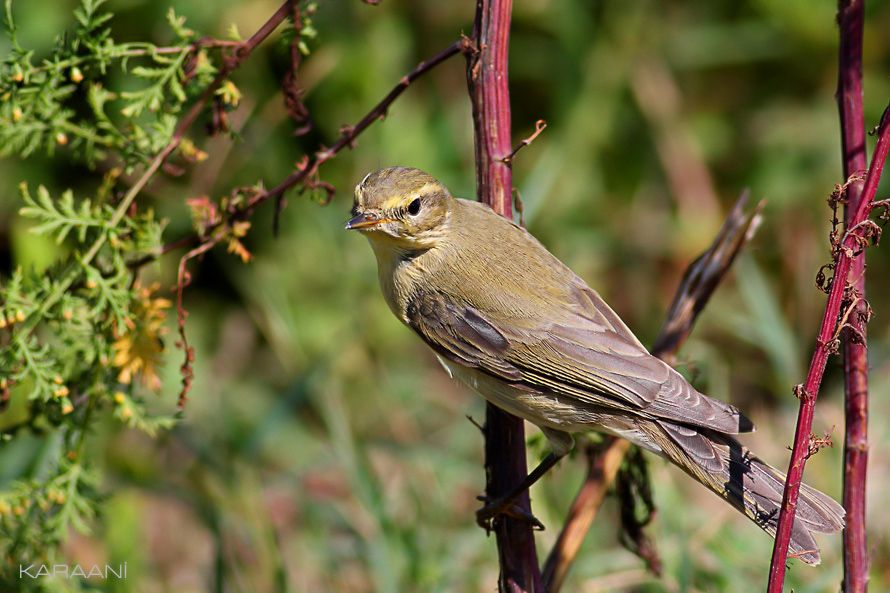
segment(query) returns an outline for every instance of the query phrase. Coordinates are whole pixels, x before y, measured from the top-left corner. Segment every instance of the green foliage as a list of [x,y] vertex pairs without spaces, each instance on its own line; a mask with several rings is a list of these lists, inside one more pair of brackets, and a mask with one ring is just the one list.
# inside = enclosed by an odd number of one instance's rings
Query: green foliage
[[[185,83],[190,80],[200,90],[217,72],[204,49],[196,51],[194,31],[185,26],[185,19],[169,11],[166,19],[175,37],[174,45],[160,47],[148,42],[116,43],[109,26],[113,14],[104,9],[105,0],[85,0],[74,12],[77,27],[58,38],[50,55],[40,58],[19,44],[11,0],[6,0],[4,24],[13,48],[0,66],[0,156],[19,155],[26,157],[42,148],[50,155],[62,146],[92,165],[112,155],[121,159],[127,170],[153,156],[172,136],[176,115],[189,98]],[[135,90],[112,91],[106,86],[113,69],[118,69],[139,84]]]
[[[162,48],[147,42],[116,43],[109,26],[112,17],[103,0],[85,0],[74,10],[75,29],[58,37],[50,55],[40,58],[19,41],[11,0],[5,2],[4,22],[11,48],[0,69],[0,155],[30,157],[41,147],[51,156],[59,146],[91,168],[101,162],[108,172],[92,197],[78,199],[70,188],[55,196],[42,184],[33,193],[25,182],[20,183],[21,218],[32,222],[30,233],[48,238],[60,246],[59,259],[47,270],[15,268],[7,278],[0,277],[0,392],[18,421],[3,428],[4,446],[10,447],[26,432],[42,433],[51,444],[29,472],[8,484],[0,495],[0,589],[19,588],[17,569],[21,563],[52,562],[69,530],[86,531],[99,506],[98,477],[92,460],[84,455],[83,442],[105,416],[153,436],[173,426],[175,417],[148,411],[147,400],[160,386],[157,370],[164,350],[165,320],[170,301],[157,295],[157,285],[143,286],[135,278],[133,263],[160,252],[163,225],[148,208],[129,211],[133,196],[122,200],[116,191],[122,174],[149,159],[170,141],[177,114],[193,93],[200,92],[217,72],[204,49],[192,44],[197,35],[171,9],[166,17],[176,43]],[[109,90],[122,73],[128,90]],[[40,580],[23,584],[39,588],[49,585]]]
[[54,200],[45,187],[39,187],[35,196],[22,184],[21,195],[25,205],[20,214],[37,222],[31,232],[50,237],[70,250],[67,258],[46,272],[18,268],[0,287],[4,329],[0,336],[4,346],[0,353],[3,387],[12,401],[28,401],[22,422],[4,431],[9,439],[26,428],[60,435],[62,445],[45,461],[47,467],[24,481],[13,482],[1,510],[5,559],[17,559],[3,568],[6,575],[22,561],[33,562],[51,559],[68,528],[84,529],[98,502],[90,460],[82,457],[82,443],[104,410],[111,410],[120,421],[153,434],[172,425],[172,417],[150,415],[145,408],[145,399],[157,385],[155,370],[162,348],[164,310],[170,302],[154,295],[154,289],[134,286],[127,259],[140,257],[159,246],[160,226],[150,213],[137,217],[120,217],[110,205],[75,199],[71,190]]

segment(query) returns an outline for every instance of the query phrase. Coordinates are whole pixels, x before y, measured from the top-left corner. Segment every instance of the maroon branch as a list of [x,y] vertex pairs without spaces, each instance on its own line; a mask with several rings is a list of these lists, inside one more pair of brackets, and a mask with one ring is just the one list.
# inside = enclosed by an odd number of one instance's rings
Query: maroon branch
[[849,300],[850,287],[848,280],[853,261],[862,250],[864,241],[863,230],[870,227],[862,225],[868,218],[890,145],[890,105],[883,113],[878,129],[878,138],[859,202],[855,208],[849,208],[847,230],[839,241],[840,249],[834,250],[834,275],[823,318],[805,383],[794,390],[800,397],[800,404],[791,459],[789,465],[771,563],[768,587],[768,593],[782,593],[793,523],[812,430],[815,403],[827,362],[834,346],[842,305]]
[[[508,54],[512,0],[477,0],[472,40],[467,52],[467,79],[474,120],[477,197],[502,215],[512,219],[512,173],[508,157],[511,153],[511,116],[508,77]],[[485,444],[486,498],[493,501],[507,493],[527,476],[527,467],[523,421],[489,403],[486,408],[486,419],[484,429]],[[500,564],[499,592],[542,592],[540,572],[531,522],[503,515],[495,518],[492,527],[495,532]],[[530,497],[526,491],[515,501],[523,513],[531,517]]]
[[451,57],[461,52],[465,47],[463,41],[457,41],[428,60],[422,61],[409,73],[401,78],[397,85],[355,125],[343,127],[339,139],[329,148],[321,147],[308,162],[300,166],[292,173],[270,190],[257,193],[248,202],[247,206],[238,216],[249,215],[256,206],[270,199],[275,198],[297,185],[317,178],[319,167],[345,148],[352,148],[357,137],[376,121],[384,119],[391,104],[417,79]]
[[[846,511],[844,535],[844,581],[843,590],[847,593],[863,593],[867,590],[869,563],[866,530],[866,484],[868,453],[868,367],[865,317],[868,313],[868,305],[865,301],[865,254],[858,254],[850,266],[851,285],[858,296],[856,303],[848,308],[856,312],[848,322],[852,329],[843,333],[845,390],[844,486],[843,503]],[[862,61],[864,0],[843,0],[839,3],[838,18],[840,37],[837,97],[841,125],[843,173],[850,180],[867,168],[862,81]],[[862,180],[856,179],[846,188],[845,220],[847,228],[851,228],[852,216],[860,205],[862,194]]]
[[[676,353],[688,337],[699,315],[719,284],[726,276],[736,256],[751,239],[759,224],[762,202],[749,212],[744,211],[749,195],[746,190],[739,198],[709,248],[688,266],[652,350],[652,354],[672,363]],[[542,579],[546,593],[558,593],[609,488],[615,478],[623,458],[631,446],[628,440],[606,437],[601,447],[587,449],[587,475],[572,505],[562,530],[545,563]]]
[[298,76],[302,60],[302,53],[300,46],[303,27],[303,16],[298,2],[293,2],[292,15],[293,36],[290,42],[289,49],[290,64],[282,82],[282,88],[286,111],[296,126],[293,136],[301,136],[311,131],[312,127],[309,111],[303,101],[304,90],[300,87]]

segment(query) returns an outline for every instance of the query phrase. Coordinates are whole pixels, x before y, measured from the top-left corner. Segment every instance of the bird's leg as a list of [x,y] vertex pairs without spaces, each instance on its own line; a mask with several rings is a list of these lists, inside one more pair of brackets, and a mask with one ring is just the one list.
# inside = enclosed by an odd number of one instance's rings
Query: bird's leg
[[564,452],[559,454],[551,452],[521,482],[505,495],[491,501],[483,496],[477,497],[486,504],[476,512],[477,524],[490,531],[491,522],[497,515],[504,514],[527,521],[538,529],[543,530],[544,526],[535,517],[513,504],[517,497],[526,491],[555,465],[565,454]]

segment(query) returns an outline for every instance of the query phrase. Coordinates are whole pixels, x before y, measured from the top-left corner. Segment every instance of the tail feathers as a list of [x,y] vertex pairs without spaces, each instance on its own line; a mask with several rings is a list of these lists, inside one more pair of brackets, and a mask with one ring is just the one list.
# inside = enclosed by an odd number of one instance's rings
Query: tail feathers
[[[668,458],[697,480],[722,497],[771,535],[775,535],[784,486],[785,474],[763,462],[732,437],[710,431],[701,431],[661,420],[640,426],[656,441]],[[812,533],[830,533],[840,531],[844,526],[844,508],[830,497],[804,484],[801,488],[790,546],[791,555],[810,565],[820,564],[820,553]]]

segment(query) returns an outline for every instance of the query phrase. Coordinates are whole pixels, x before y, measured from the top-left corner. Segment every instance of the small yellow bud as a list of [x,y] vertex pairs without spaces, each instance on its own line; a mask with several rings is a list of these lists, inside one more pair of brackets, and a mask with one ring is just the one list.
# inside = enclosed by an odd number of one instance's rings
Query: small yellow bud
[[119,391],[114,394],[113,398],[116,404],[123,404],[126,400],[126,396],[123,392]]
[[121,415],[122,419],[127,420],[131,418],[133,414],[131,408],[127,406],[127,407],[122,408],[121,413]]
[[97,284],[93,279],[88,279],[85,284],[86,288],[91,290],[95,288],[96,288]]
[[58,132],[55,137],[55,140],[58,145],[63,146],[67,145],[68,141],[68,136],[63,132]]
[[56,375],[53,379],[53,381],[57,384],[61,385],[63,383],[63,379],[60,375]]
[[16,516],[20,516],[24,514],[26,509],[24,507],[20,505],[16,505],[12,510],[13,512]]
[[25,321],[26,317],[25,313],[23,311],[19,310],[15,313],[15,315],[16,321],[21,322]]
[[59,491],[56,496],[55,502],[56,501],[59,505],[64,504],[67,498],[65,493],[60,491]]
[[0,329],[4,329],[7,325],[7,321],[1,315],[0,317]]
[[65,386],[63,385],[56,389],[54,393],[56,397],[61,398],[67,396],[69,393],[69,389]]
[[84,77],[82,73],[78,67],[75,66],[71,68],[70,75],[70,79],[76,84],[82,81]]
[[8,515],[11,511],[12,509],[10,504],[6,501],[0,500],[0,516]]
[[23,116],[23,113],[21,109],[17,106],[12,109],[11,117],[13,122],[17,122],[21,120]]
[[24,76],[22,71],[17,67],[16,66],[16,71],[14,72],[12,76],[12,80],[17,83],[21,82],[24,80]]
[[64,311],[63,309],[62,315],[64,320],[69,321],[73,318],[73,313],[74,312],[69,309],[65,309]]
[[62,413],[65,415],[70,414],[74,409],[73,405],[70,403],[65,403],[62,407]]

